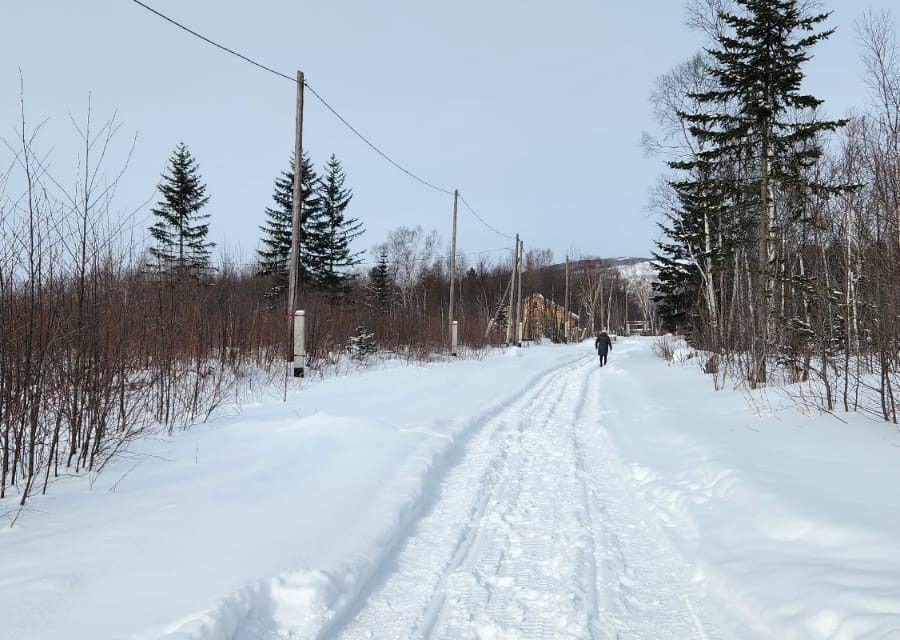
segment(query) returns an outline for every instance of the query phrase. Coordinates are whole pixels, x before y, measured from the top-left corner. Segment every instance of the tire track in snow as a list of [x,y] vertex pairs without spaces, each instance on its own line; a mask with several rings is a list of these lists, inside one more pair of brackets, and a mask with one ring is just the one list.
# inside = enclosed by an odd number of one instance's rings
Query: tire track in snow
[[[340,636],[348,638],[469,637],[479,634],[505,634],[509,637],[559,637],[559,630],[574,638],[586,627],[592,581],[579,576],[592,564],[581,560],[589,546],[590,530],[576,512],[583,507],[583,499],[572,500],[579,485],[574,466],[566,462],[572,458],[572,440],[548,443],[547,435],[566,435],[554,423],[570,418],[576,404],[582,404],[586,379],[583,372],[594,359],[586,356],[554,376],[500,416],[496,427],[473,437],[462,463],[447,476],[438,500],[398,556],[395,571],[372,595]],[[568,547],[575,551],[560,566],[558,549]],[[564,505],[554,502],[557,495],[564,497]],[[567,615],[561,620],[559,612],[567,609]],[[541,526],[530,526],[536,518]]]
[[599,595],[596,637],[654,640],[708,640],[721,637],[707,620],[702,604],[701,585],[695,581],[692,567],[671,542],[646,503],[639,497],[628,470],[616,453],[603,425],[612,412],[605,410],[601,375],[593,375],[582,411],[573,436],[584,478],[587,503],[595,530],[596,591]]
[[[475,589],[494,589],[502,586],[508,578],[497,580],[488,568],[477,569],[469,566],[471,558],[485,556],[485,532],[508,531],[513,527],[500,513],[503,505],[516,504],[522,495],[527,474],[523,459],[533,447],[529,440],[540,426],[547,427],[568,393],[569,384],[592,358],[584,357],[553,372],[538,386],[495,418],[494,423],[473,437],[466,449],[464,458],[447,476],[432,508],[421,520],[398,554],[393,571],[360,608],[357,616],[348,623],[339,638],[397,638],[441,636],[434,625],[439,624],[449,598],[458,598],[466,580],[472,582]],[[493,563],[500,562],[502,554],[493,549]]]
[[348,558],[346,563],[329,571],[294,569],[247,585],[222,597],[211,608],[188,616],[166,628],[163,636],[172,640],[276,640],[307,638],[334,638],[359,611],[369,597],[396,569],[397,557],[418,522],[434,508],[439,498],[438,487],[457,466],[464,463],[473,439],[491,437],[496,433],[505,433],[507,419],[515,409],[532,399],[535,391],[551,385],[555,377],[584,361],[584,355],[573,353],[565,362],[540,369],[515,393],[507,395],[476,415],[465,419],[447,437],[443,449],[427,445],[409,457],[408,467],[399,474],[422,475],[421,492],[400,506],[395,518],[386,520],[384,528],[366,533],[371,539],[366,553]]
[[293,572],[250,586],[224,599],[218,607],[182,626],[170,637],[245,640],[304,638],[635,638],[680,640],[718,638],[708,625],[692,569],[671,543],[637,490],[629,470],[616,454],[602,423],[614,419],[616,400],[602,401],[602,380],[617,371],[599,371],[589,351],[560,366],[538,373],[519,395],[502,400],[461,426],[424,482],[423,493],[413,497],[381,537],[371,556],[349,559],[347,572]]
[[[534,569],[556,559],[555,541],[546,533],[558,531],[561,514],[556,503],[541,496],[534,485],[536,478],[533,472],[540,457],[542,442],[534,442],[535,435],[549,432],[554,420],[570,401],[574,370],[559,378],[545,393],[536,395],[531,403],[535,410],[523,412],[515,441],[518,446],[510,473],[488,497],[486,506],[491,510],[480,513],[478,528],[474,529],[466,554],[448,567],[438,591],[437,608],[434,600],[417,635],[428,637],[464,637],[470,631],[492,635],[497,632],[545,636],[555,625],[543,616],[528,616],[526,610],[534,607],[535,596],[560,594],[562,586],[546,571]],[[526,517],[537,515],[541,510],[545,511],[538,520],[552,522],[551,526],[527,531],[520,526]],[[472,625],[472,616],[484,615]],[[450,602],[443,591],[453,595]]]
[[532,391],[495,415],[469,441],[458,464],[449,471],[431,505],[383,571],[381,578],[328,635],[353,640],[360,638],[600,638],[703,640],[719,637],[706,621],[700,589],[689,562],[678,552],[641,498],[605,431],[602,390],[605,372],[597,369],[593,358],[585,358],[548,375]]
[[[559,388],[558,379],[583,366],[587,359],[583,356],[539,375],[523,393],[486,414],[459,452],[458,459],[447,471],[440,487],[417,521],[408,527],[410,534],[381,565],[353,603],[343,608],[333,620],[316,637],[406,638],[419,625],[446,566],[466,551],[492,488],[504,480],[509,455],[519,449],[515,441],[520,432],[521,416],[533,413],[545,395]],[[452,489],[455,495],[449,501],[445,494]],[[460,501],[459,494],[467,497]]]

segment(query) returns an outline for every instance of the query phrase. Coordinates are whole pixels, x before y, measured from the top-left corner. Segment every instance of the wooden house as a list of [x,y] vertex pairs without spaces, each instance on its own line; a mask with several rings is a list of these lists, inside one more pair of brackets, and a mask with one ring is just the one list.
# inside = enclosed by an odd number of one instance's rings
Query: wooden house
[[[551,301],[541,294],[535,293],[523,299],[523,340],[549,339],[555,342],[576,342],[580,340],[583,333],[579,326],[579,315],[567,311],[563,306]],[[566,322],[568,318],[568,335],[566,335]]]

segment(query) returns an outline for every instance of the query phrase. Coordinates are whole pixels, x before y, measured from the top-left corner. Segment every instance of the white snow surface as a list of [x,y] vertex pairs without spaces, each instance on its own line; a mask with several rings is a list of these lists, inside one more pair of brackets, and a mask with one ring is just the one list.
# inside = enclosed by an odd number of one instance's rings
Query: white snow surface
[[651,260],[647,260],[631,263],[620,264],[616,267],[624,280],[632,287],[651,284],[657,280],[658,274]]
[[0,639],[269,640],[316,638],[789,638],[900,638],[900,438],[895,427],[857,417],[806,416],[788,407],[759,414],[736,390],[716,392],[694,363],[668,366],[651,354],[652,339],[617,340],[607,367],[599,368],[590,343],[500,351],[485,360],[375,370],[315,383],[283,403],[271,400],[170,438],[145,439],[96,479],[65,478],[32,502],[15,527],[0,529]]

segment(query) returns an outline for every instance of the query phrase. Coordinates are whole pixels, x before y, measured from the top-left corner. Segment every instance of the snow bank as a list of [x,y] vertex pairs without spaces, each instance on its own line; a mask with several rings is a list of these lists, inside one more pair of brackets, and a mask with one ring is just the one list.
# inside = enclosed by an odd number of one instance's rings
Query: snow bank
[[[777,405],[733,391],[714,392],[696,358],[668,365],[652,354],[653,339],[621,338],[615,344],[607,368],[584,365],[587,387],[570,371],[563,384],[558,368],[588,355],[593,345],[538,345],[483,360],[374,370],[314,383],[287,403],[269,401],[172,438],[146,440],[97,479],[71,478],[58,482],[50,496],[35,498],[14,528],[0,529],[0,639],[255,640],[280,637],[328,637],[354,619],[362,603],[393,575],[405,542],[439,498],[440,483],[476,463],[489,467],[507,455],[481,427],[535,411],[557,416],[554,432],[538,419],[530,434],[555,433],[564,444],[547,445],[546,463],[560,454],[553,447],[576,447],[580,467],[566,470],[552,462],[543,477],[580,487],[598,519],[576,520],[596,533],[597,578],[598,624],[615,614],[620,629],[632,629],[630,618],[659,609],[680,598],[712,618],[710,637],[835,639],[900,637],[900,435],[893,426],[850,415],[846,425],[828,416],[808,417],[786,406],[758,416],[751,408]],[[546,485],[521,488],[523,502],[495,506],[524,508],[516,526],[532,535],[530,506],[547,508]],[[539,438],[522,443],[518,460],[545,441]],[[535,401],[513,406],[512,399],[528,388]],[[450,523],[451,532],[471,528],[465,518]],[[479,462],[465,446],[483,441]],[[459,513],[474,512],[460,490]],[[553,544],[538,555],[553,565]],[[577,423],[577,442],[565,434],[573,420]],[[506,532],[508,523],[498,516],[490,524]],[[515,418],[504,429],[523,435]],[[590,388],[590,404],[574,391]],[[649,583],[634,572],[655,576]]]
[[263,638],[273,629],[289,629],[299,637],[313,637],[325,630],[378,574],[415,520],[462,443],[481,424],[546,372],[580,355],[571,349],[550,345],[518,351],[515,357],[377,370],[315,383],[286,403],[270,401],[171,438],[147,439],[94,480],[70,478],[58,483],[49,496],[34,499],[15,528],[0,530],[0,639],[161,638],[178,639]]
[[[848,425],[828,416],[808,417],[787,406],[756,416],[744,395],[735,391],[713,392],[711,381],[700,373],[696,359],[668,368],[651,354],[652,339],[630,339],[617,342],[606,380],[604,425],[622,458],[629,464],[633,481],[687,558],[695,558],[696,580],[704,582],[711,598],[740,621],[730,623],[733,638],[900,638],[900,514],[896,492],[900,482],[900,436],[894,426],[842,414]],[[776,398],[754,398],[756,407],[776,405]]]

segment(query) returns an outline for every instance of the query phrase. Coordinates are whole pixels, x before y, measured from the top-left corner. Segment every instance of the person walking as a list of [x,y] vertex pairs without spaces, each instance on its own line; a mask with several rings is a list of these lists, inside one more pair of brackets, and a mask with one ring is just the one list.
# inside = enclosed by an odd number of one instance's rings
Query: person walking
[[605,329],[601,329],[596,338],[595,343],[595,349],[597,350],[600,360],[600,366],[602,367],[606,364],[608,353],[612,348],[612,343],[610,338]]

